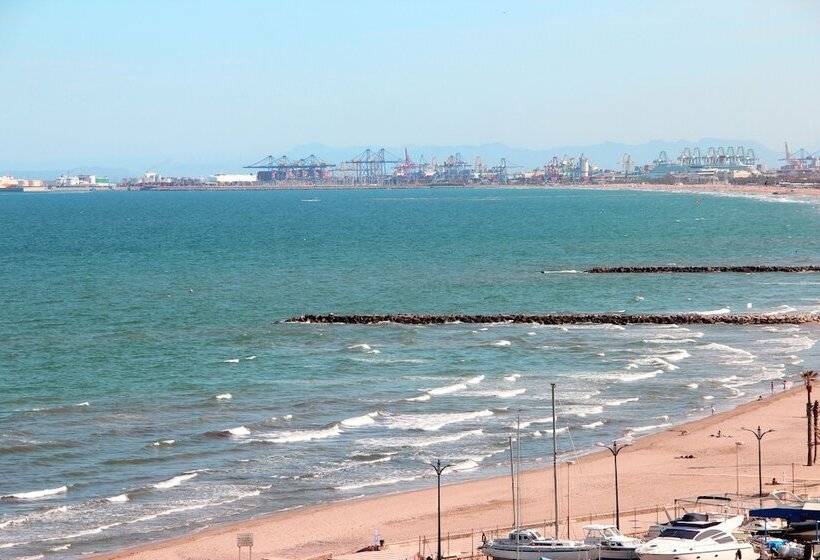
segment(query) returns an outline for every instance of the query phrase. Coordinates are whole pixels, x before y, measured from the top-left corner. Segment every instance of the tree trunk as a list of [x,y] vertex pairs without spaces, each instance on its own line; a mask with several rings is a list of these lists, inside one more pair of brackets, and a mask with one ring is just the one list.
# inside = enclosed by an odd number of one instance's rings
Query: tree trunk
[[817,461],[818,434],[818,417],[820,414],[820,403],[816,399],[812,408],[813,424],[813,433],[814,437],[813,439],[814,445],[813,458],[813,462],[816,463]]
[[806,407],[807,429],[807,466],[812,466],[812,440],[813,442],[812,431],[811,405],[807,403]]

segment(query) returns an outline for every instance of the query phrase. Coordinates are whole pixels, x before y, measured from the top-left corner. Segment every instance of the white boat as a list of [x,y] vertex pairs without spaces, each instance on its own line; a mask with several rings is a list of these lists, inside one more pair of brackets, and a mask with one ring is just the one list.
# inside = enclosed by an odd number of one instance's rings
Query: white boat
[[585,532],[584,543],[597,547],[597,558],[600,560],[637,560],[636,548],[643,542],[640,539],[627,536],[620,532],[614,525],[602,524],[594,524],[583,527]]
[[[478,549],[484,554],[497,560],[598,560],[598,547],[579,541],[558,538],[559,522],[555,522],[555,538],[545,538],[538,531],[519,527],[518,493],[515,489],[519,486],[515,472],[511,439],[511,452],[510,450],[513,490],[514,528],[506,538],[498,538],[482,544]],[[553,477],[554,507],[556,520],[560,519],[558,507],[557,458],[556,431],[553,430]],[[551,385],[552,395],[552,426],[557,429],[555,411],[555,383]],[[520,436],[515,440],[520,443]]]
[[660,535],[640,545],[635,549],[640,560],[758,560],[758,554],[749,542],[739,541],[733,533],[744,523],[744,516],[726,517],[703,513],[687,513],[682,518],[663,525]]
[[531,529],[515,529],[509,533],[509,537],[494,539],[482,545],[479,549],[483,554],[499,560],[539,560],[543,558],[551,560],[595,560],[597,556],[597,547],[576,541],[551,538],[544,538],[538,531]]

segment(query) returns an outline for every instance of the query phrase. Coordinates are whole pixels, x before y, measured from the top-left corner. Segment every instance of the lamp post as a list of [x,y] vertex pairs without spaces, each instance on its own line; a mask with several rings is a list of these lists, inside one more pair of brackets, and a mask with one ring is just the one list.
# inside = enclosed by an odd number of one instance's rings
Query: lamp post
[[605,448],[612,453],[614,460],[615,497],[615,520],[616,528],[620,530],[619,507],[619,498],[618,475],[618,464],[617,459],[618,455],[623,448],[629,445],[628,443],[618,443],[616,440],[611,445],[607,446],[599,443],[600,446]]
[[566,462],[567,468],[567,539],[571,539],[570,530],[571,519],[570,514],[570,501],[571,497],[570,476],[570,467],[575,464],[575,461],[570,460]]
[[437,525],[438,529],[437,544],[437,560],[442,560],[441,547],[441,475],[444,470],[450,466],[449,464],[442,465],[440,459],[437,459],[436,463],[429,463],[436,472],[437,476]]
[[762,459],[761,442],[764,436],[774,431],[774,429],[770,429],[763,431],[759,425],[756,430],[754,430],[747,428],[740,428],[743,430],[752,433],[756,437],[758,449],[758,467],[759,489],[759,496],[763,496],[762,487]]
[[736,494],[740,495],[739,488],[739,457],[740,447],[742,447],[742,442],[736,440],[735,444],[736,450]]

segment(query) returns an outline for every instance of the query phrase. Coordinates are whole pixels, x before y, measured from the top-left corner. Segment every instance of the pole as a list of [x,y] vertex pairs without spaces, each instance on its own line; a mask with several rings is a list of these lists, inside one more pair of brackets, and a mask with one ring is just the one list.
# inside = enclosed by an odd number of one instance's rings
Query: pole
[[614,454],[615,486],[615,497],[616,519],[616,529],[620,530],[619,500],[619,495],[618,472],[618,467],[617,460],[618,454],[616,451]]
[[518,524],[517,507],[516,490],[514,466],[514,461],[512,441],[512,436],[509,436],[510,465],[511,479],[512,502],[513,510],[513,528],[517,530]]
[[551,383],[552,424],[553,454],[553,472],[554,494],[555,531],[555,538],[559,539],[559,510],[558,487],[557,462],[557,432],[555,406],[555,383]]
[[795,463],[793,462],[791,463],[792,479],[792,494],[795,494]]
[[740,495],[739,488],[739,449],[742,444],[739,442],[735,442],[736,450],[736,494]]
[[437,560],[442,560],[441,547],[441,475],[444,470],[450,466],[449,464],[442,465],[440,459],[437,459],[436,463],[431,463],[432,468],[436,471],[437,477]]
[[618,443],[617,441],[613,441],[612,445],[608,446],[599,443],[598,445],[607,449],[613,455],[614,461],[614,471],[615,493],[615,524],[617,529],[620,530],[620,519],[619,496],[618,464],[617,459],[618,455],[623,448],[629,445],[628,443]]
[[[764,436],[774,431],[773,429],[769,429],[764,432],[759,425],[755,431],[747,428],[741,428],[742,430],[750,432],[756,437],[758,446],[758,462],[759,494],[761,506],[762,508],[762,498],[763,494],[762,489],[762,440]],[[810,455],[808,459],[811,459]]]

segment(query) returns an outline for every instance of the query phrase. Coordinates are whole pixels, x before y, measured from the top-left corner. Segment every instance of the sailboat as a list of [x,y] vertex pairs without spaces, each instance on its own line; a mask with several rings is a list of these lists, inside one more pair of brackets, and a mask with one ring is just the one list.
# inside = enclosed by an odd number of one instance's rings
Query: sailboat
[[551,560],[592,560],[598,557],[597,546],[579,541],[559,538],[558,486],[557,473],[557,441],[556,436],[557,428],[555,418],[555,383],[551,383],[551,389],[552,393],[553,461],[554,504],[556,520],[554,537],[544,537],[537,530],[520,527],[517,500],[518,495],[515,489],[515,479],[513,475],[513,487],[514,527],[506,538],[497,538],[483,544],[479,549],[483,554],[498,560],[539,560],[543,558]]

